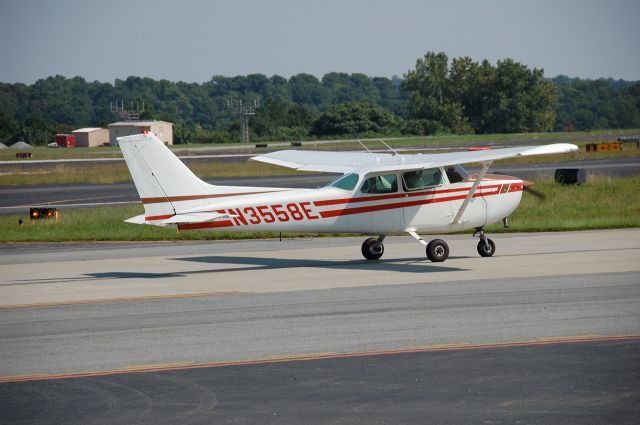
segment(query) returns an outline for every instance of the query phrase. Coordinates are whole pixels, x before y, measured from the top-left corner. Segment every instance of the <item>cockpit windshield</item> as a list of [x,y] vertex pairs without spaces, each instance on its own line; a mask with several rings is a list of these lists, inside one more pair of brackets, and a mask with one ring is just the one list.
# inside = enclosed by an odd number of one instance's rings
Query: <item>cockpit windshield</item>
[[457,164],[445,167],[445,171],[450,183],[454,183],[461,182],[468,179],[470,175],[461,165]]
[[327,185],[327,187],[333,187],[348,191],[352,191],[358,183],[359,179],[359,174],[352,173],[340,177]]

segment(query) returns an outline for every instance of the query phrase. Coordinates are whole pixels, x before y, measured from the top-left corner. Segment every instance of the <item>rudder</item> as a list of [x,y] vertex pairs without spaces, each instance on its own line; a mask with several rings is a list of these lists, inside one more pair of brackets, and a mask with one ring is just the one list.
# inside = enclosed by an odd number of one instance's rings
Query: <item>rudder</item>
[[213,187],[200,179],[181,161],[152,133],[121,137],[117,139],[139,195],[145,209],[146,220],[158,219],[173,215],[177,212],[174,204],[174,200],[189,197],[195,198],[210,192]]

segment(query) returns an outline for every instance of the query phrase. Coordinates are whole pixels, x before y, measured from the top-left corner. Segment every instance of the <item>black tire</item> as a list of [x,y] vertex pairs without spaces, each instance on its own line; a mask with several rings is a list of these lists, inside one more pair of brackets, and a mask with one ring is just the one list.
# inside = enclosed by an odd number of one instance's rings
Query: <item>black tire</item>
[[449,249],[448,245],[444,240],[438,239],[434,239],[427,244],[426,250],[426,254],[429,260],[433,262],[441,262],[445,261],[448,257],[449,253]]
[[477,245],[477,250],[480,256],[485,257],[490,257],[494,255],[496,249],[495,244],[491,239],[487,239],[489,246],[487,246],[481,239]]
[[365,259],[370,260],[377,260],[381,258],[384,252],[384,247],[382,243],[378,243],[378,239],[373,237],[365,240],[362,245],[361,252]]

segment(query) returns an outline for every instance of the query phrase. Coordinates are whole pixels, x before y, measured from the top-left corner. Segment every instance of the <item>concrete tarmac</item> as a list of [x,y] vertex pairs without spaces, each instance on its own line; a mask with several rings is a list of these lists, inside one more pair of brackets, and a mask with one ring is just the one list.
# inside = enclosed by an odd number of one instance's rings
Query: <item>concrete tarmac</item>
[[640,229],[522,234],[501,234],[492,236],[497,246],[497,254],[491,258],[480,258],[476,251],[477,240],[469,235],[440,235],[450,244],[450,258],[444,263],[431,263],[426,258],[423,246],[410,237],[388,237],[385,241],[385,254],[379,262],[368,262],[362,258],[359,248],[364,238],[328,238],[223,242],[150,244],[72,244],[70,249],[64,249],[65,244],[44,244],[41,248],[28,244],[8,244],[0,247],[0,306],[10,306],[197,294],[257,293],[385,285],[437,283],[442,282],[630,272],[640,272]]
[[0,423],[423,423],[427,417],[435,422],[476,423],[635,423],[640,416],[640,261],[640,229],[608,231],[493,235],[498,250],[493,258],[480,258],[475,251],[476,240],[467,235],[447,236],[452,256],[443,264],[428,263],[421,246],[408,237],[387,238],[383,260],[369,263],[359,257],[361,238],[325,238],[304,240],[179,243],[0,245]]

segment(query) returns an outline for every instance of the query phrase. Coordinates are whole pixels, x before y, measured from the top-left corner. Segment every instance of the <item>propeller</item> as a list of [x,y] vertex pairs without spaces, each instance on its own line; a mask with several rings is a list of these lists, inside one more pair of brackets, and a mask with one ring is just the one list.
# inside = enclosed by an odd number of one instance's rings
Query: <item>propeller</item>
[[534,184],[533,182],[524,180],[523,183],[523,189],[542,201],[546,200],[546,196],[542,193],[532,188]]

